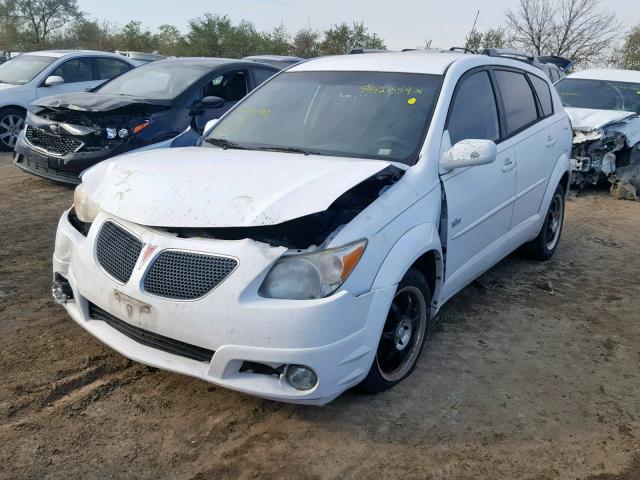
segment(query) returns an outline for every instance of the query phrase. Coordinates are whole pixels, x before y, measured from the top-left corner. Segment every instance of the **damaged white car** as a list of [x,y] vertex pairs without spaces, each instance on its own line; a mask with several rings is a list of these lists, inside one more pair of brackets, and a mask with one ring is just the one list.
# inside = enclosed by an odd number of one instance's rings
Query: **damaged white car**
[[620,70],[585,70],[568,76],[555,84],[572,123],[574,133],[572,159],[573,183],[581,188],[589,184],[597,184],[600,179],[608,178],[614,186],[621,182],[630,183],[632,189],[640,188],[640,146],[640,72]]
[[532,258],[550,259],[558,244],[563,223],[565,194],[569,185],[571,136],[570,125],[558,95],[539,69],[516,60],[442,52],[406,52],[320,58],[297,65],[269,80],[222,118],[206,135],[202,146],[134,153],[104,162],[86,171],[75,194],[74,206],[60,218],[53,262],[53,294],[76,322],[100,340],[134,360],[268,399],[322,405],[356,384],[363,392],[378,392],[394,386],[413,371],[438,309],[453,295],[523,243]]

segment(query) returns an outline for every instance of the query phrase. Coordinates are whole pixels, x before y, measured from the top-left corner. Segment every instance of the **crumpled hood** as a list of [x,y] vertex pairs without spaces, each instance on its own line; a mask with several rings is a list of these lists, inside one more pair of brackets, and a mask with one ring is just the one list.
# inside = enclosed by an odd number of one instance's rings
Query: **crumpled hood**
[[619,122],[629,117],[638,115],[634,112],[605,110],[578,108],[567,107],[565,109],[571,121],[573,129],[578,130],[596,130],[611,124]]
[[82,179],[90,198],[99,204],[102,209],[116,216],[141,225],[183,228],[240,227],[272,225],[326,210],[342,193],[393,164],[385,161],[258,151],[230,150],[196,147],[165,149],[134,153],[100,163],[83,174]]
[[170,102],[166,100],[156,100],[117,95],[111,95],[88,92],[76,92],[50,96],[34,101],[32,105],[39,107],[58,109],[65,109],[86,112],[107,112],[137,105],[141,105],[143,109],[151,105],[162,106],[169,106]]

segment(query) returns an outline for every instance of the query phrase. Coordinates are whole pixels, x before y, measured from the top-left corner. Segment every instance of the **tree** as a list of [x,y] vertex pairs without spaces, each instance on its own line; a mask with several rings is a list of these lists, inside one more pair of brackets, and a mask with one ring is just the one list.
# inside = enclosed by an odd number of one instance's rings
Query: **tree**
[[504,48],[506,45],[506,33],[504,29],[500,28],[491,28],[485,32],[481,32],[474,30],[469,33],[465,41],[466,48],[478,52],[487,48]]
[[599,0],[521,0],[518,11],[507,10],[506,15],[510,44],[515,48],[540,55],[547,54],[566,56],[580,63],[598,62],[610,47],[621,27],[621,24],[614,13],[607,10],[601,6]]
[[385,45],[381,38],[374,33],[369,34],[367,29],[362,22],[354,22],[351,28],[345,22],[339,25],[335,25],[324,33],[324,39],[320,45],[322,54],[329,55],[342,54],[347,53],[355,48],[385,49]]
[[308,27],[300,29],[294,36],[292,42],[291,54],[303,58],[312,58],[320,55],[320,33]]
[[47,44],[52,35],[60,31],[74,22],[81,20],[84,16],[77,4],[77,0],[12,0],[12,14],[19,22],[20,28],[19,32],[23,39],[23,43],[31,47],[39,47]]
[[18,37],[19,33],[17,22],[14,14],[15,8],[13,1],[0,1],[0,49],[7,49],[9,50],[17,48]]
[[622,48],[616,52],[614,63],[618,68],[634,70],[640,70],[640,25],[638,25],[629,32],[625,38]]
[[158,28],[158,32],[155,36],[155,43],[159,52],[170,56],[176,56],[181,54],[185,49],[185,40],[178,28],[172,25],[164,24]]
[[258,53],[268,53],[276,55],[290,55],[292,48],[290,36],[284,25],[281,25],[276,27],[270,32],[262,34],[262,44]]
[[96,20],[80,20],[74,24],[56,39],[52,39],[51,44],[60,47],[66,48],[85,49],[109,51],[116,49],[116,29],[115,25],[105,22],[100,23]]
[[189,30],[186,36],[189,47],[189,50],[192,55],[197,55],[219,57],[223,56],[223,46],[232,26],[231,20],[227,16],[213,15],[208,13],[203,16],[189,20]]
[[143,29],[142,24],[140,21],[133,20],[123,26],[117,37],[118,48],[122,50],[143,51],[152,51],[156,49],[155,39],[153,34],[147,29]]

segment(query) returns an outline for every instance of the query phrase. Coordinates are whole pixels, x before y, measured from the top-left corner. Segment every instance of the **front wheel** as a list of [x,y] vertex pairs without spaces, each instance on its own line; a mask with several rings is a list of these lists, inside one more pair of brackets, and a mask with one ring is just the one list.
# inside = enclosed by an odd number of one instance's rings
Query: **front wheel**
[[7,108],[0,111],[0,151],[13,151],[20,133],[24,126],[25,117],[25,113],[15,108]]
[[421,272],[415,268],[411,268],[399,284],[384,325],[374,361],[366,378],[358,385],[357,390],[363,393],[376,393],[389,389],[407,377],[414,369],[422,350],[425,339],[430,334],[431,324],[430,306],[431,296],[429,286]]
[[526,255],[533,259],[543,261],[550,259],[554,254],[559,242],[562,230],[564,220],[565,204],[565,191],[562,185],[559,183],[552,199],[540,232],[534,240],[524,245],[523,249]]

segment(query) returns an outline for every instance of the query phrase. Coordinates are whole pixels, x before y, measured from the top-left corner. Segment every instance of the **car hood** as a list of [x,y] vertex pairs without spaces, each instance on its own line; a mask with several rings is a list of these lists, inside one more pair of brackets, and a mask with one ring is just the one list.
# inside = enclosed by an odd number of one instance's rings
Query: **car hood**
[[16,85],[12,84],[0,83],[0,94],[9,93],[19,88],[23,88],[26,86],[22,85]]
[[77,92],[50,96],[34,101],[32,105],[38,107],[54,109],[62,109],[86,112],[106,112],[139,105],[144,108],[149,105],[166,106],[170,105],[170,100],[159,100],[134,97],[119,95],[110,95],[98,93],[86,92]]
[[187,228],[240,227],[273,225],[326,210],[342,193],[393,164],[386,161],[285,153],[190,147],[133,153],[101,163],[85,172],[81,178],[90,198],[99,204],[103,210],[128,221],[147,226]]
[[619,122],[627,118],[638,115],[634,112],[605,110],[578,108],[564,108],[571,121],[573,129],[578,130],[596,130],[611,124]]

